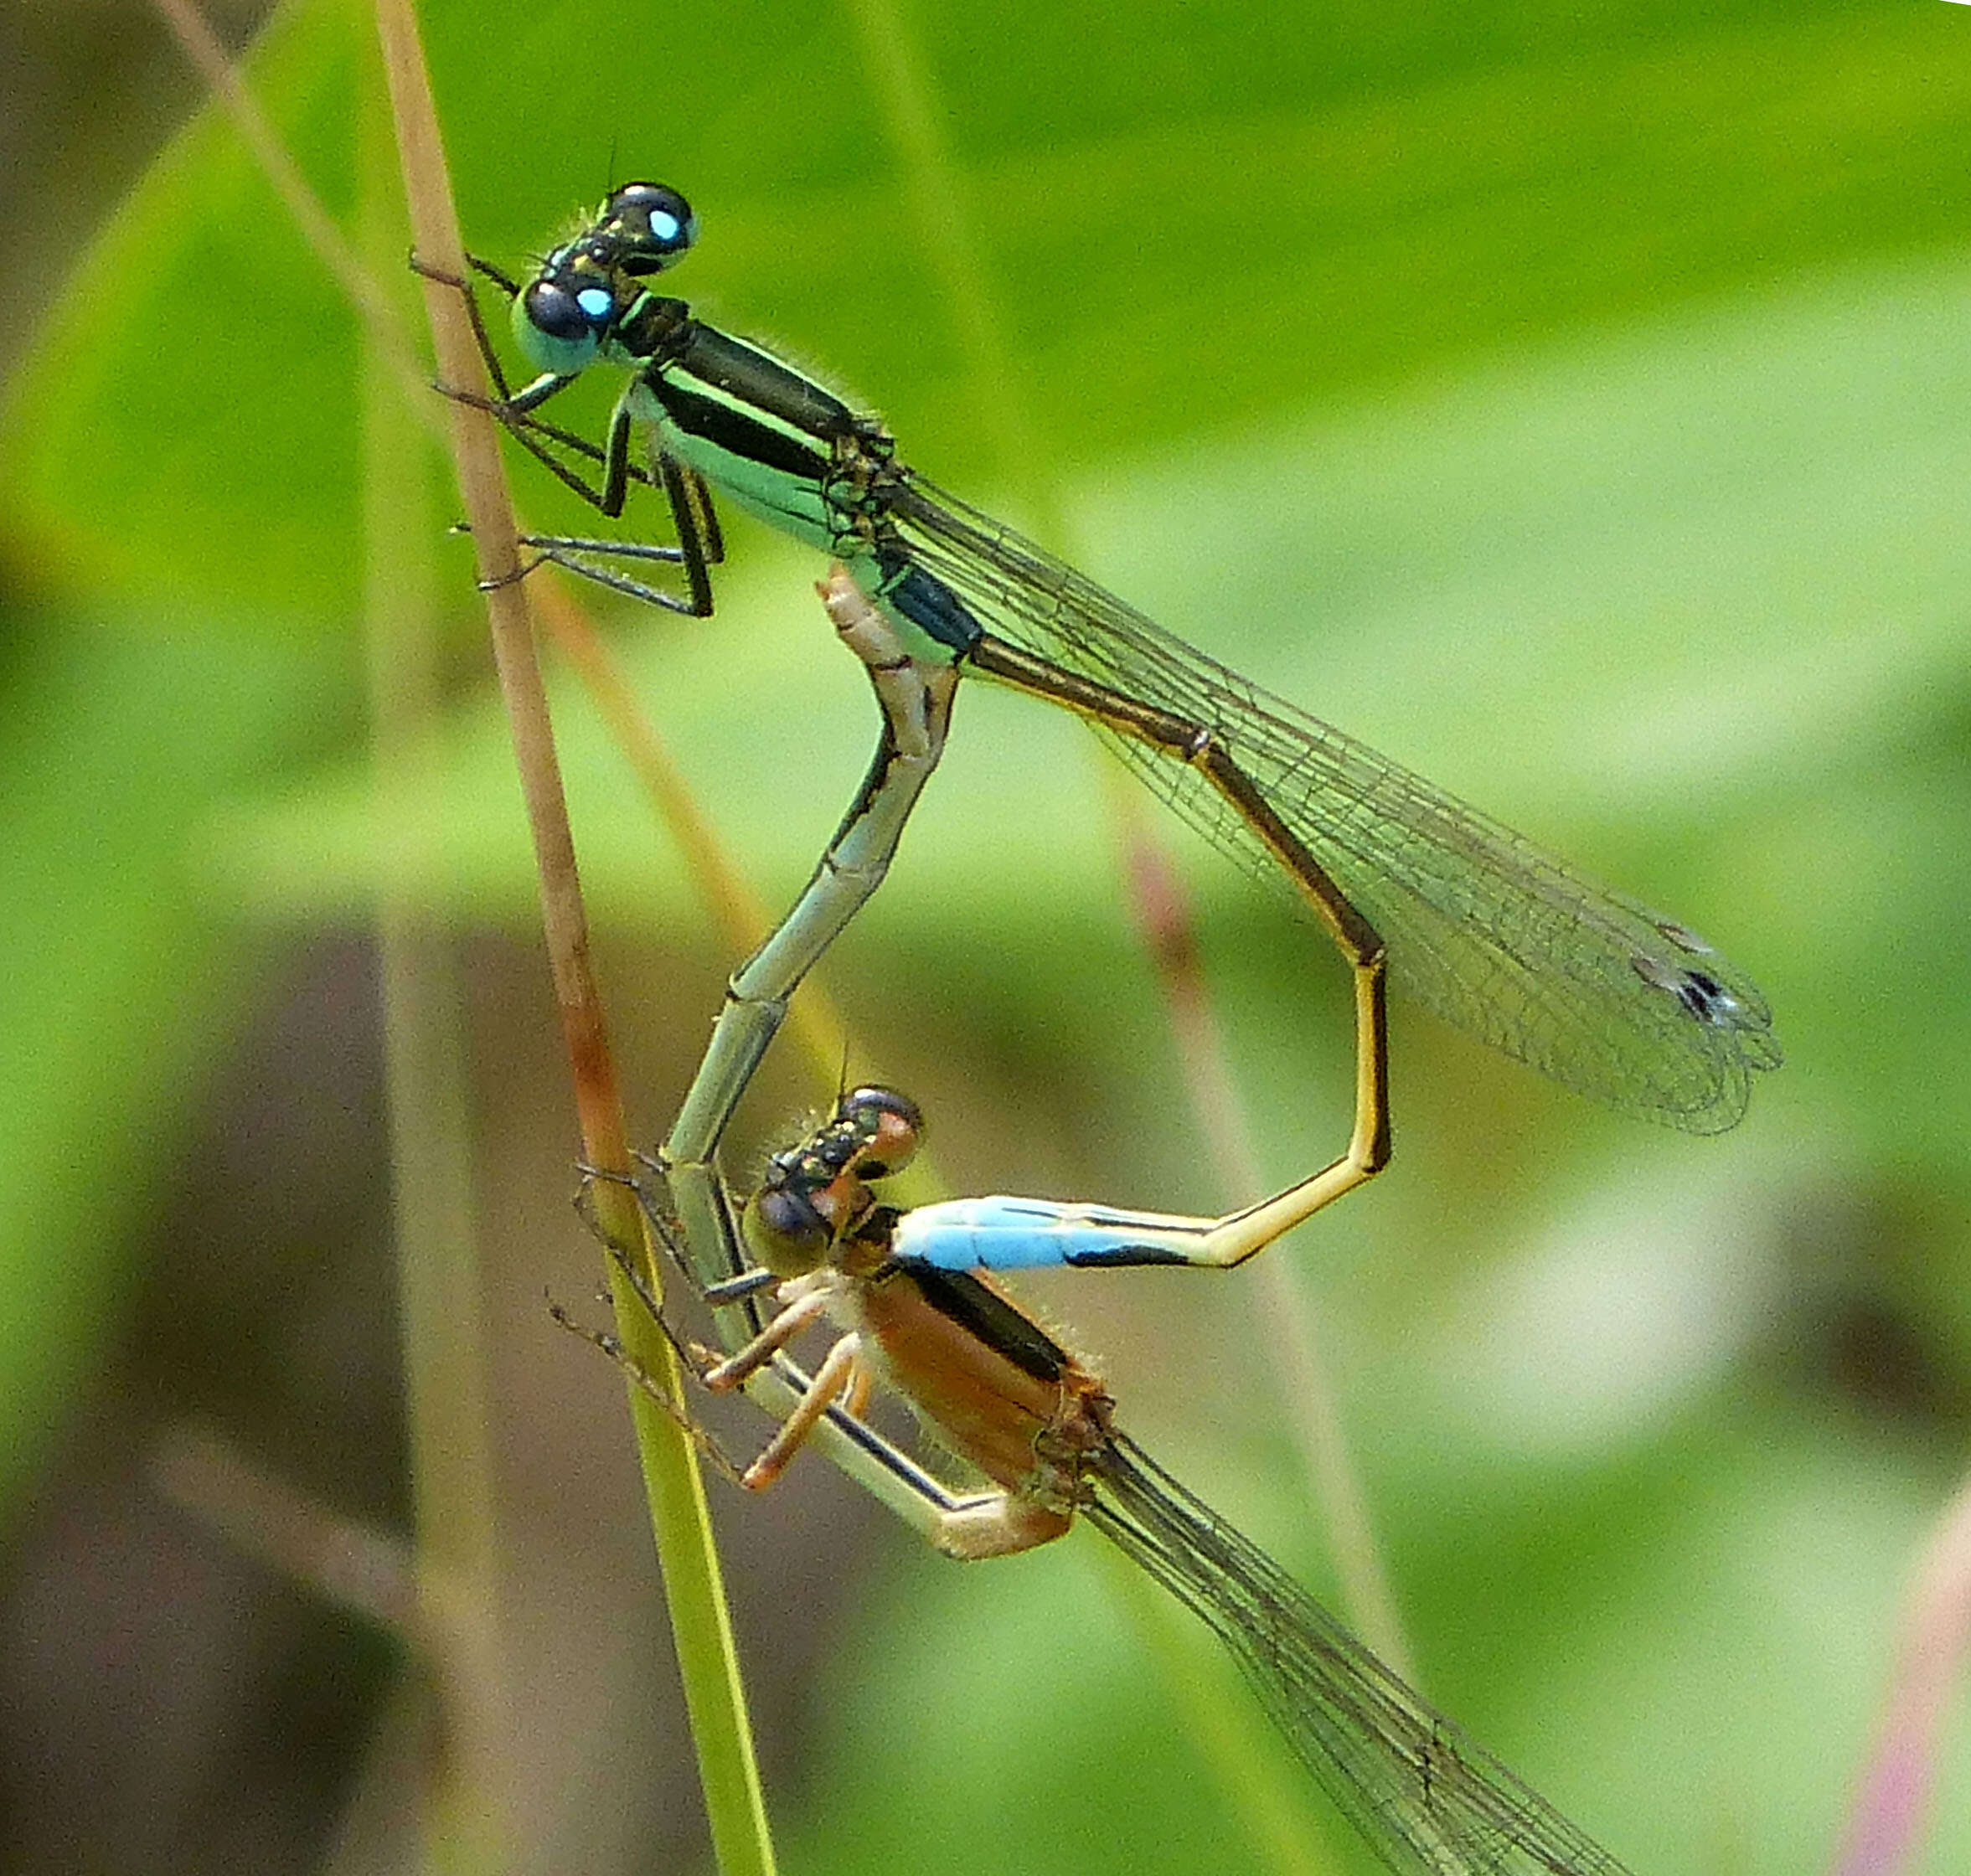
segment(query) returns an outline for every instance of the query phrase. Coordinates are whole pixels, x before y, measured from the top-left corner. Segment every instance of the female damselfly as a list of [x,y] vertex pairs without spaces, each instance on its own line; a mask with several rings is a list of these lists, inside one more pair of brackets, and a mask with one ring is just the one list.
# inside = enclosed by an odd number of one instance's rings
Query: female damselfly
[[[773,1315],[731,1356],[679,1344],[705,1384],[718,1391],[773,1380],[785,1415],[772,1440],[751,1463],[740,1466],[615,1338],[556,1317],[606,1350],[743,1485],[763,1490],[818,1427],[849,1438],[868,1462],[885,1468],[915,1528],[948,1556],[970,1560],[1012,1554],[1055,1539],[1084,1517],[1197,1615],[1224,1645],[1293,1750],[1396,1876],[1624,1876],[1623,1866],[1411,1688],[1268,1557],[1149,1457],[1116,1424],[1114,1403],[1097,1374],[1035,1323],[992,1281],[963,1269],[969,1229],[947,1238],[937,1206],[901,1214],[880,1203],[870,1187],[907,1164],[923,1130],[916,1104],[892,1090],[864,1086],[842,1096],[828,1123],[775,1158],[737,1219],[749,1267],[707,1295],[719,1306],[771,1293]],[[984,1473],[991,1488],[968,1493],[947,1488],[859,1417],[879,1383],[902,1395],[934,1439]],[[843,1327],[811,1376],[793,1363],[789,1345],[824,1318]],[[658,1302],[627,1263],[624,1267],[661,1321]]]

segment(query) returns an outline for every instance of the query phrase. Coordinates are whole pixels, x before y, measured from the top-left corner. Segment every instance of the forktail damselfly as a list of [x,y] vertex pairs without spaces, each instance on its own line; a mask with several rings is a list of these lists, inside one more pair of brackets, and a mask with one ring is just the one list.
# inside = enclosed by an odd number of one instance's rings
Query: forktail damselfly
[[[768,1486],[817,1428],[852,1434],[864,1455],[885,1459],[917,1505],[912,1523],[945,1554],[967,1560],[1014,1554],[1059,1538],[1083,1516],[1195,1613],[1222,1642],[1290,1747],[1396,1876],[1625,1876],[1623,1866],[1387,1668],[1279,1566],[1160,1466],[1116,1425],[1113,1401],[1096,1374],[1033,1322],[991,1281],[959,1270],[962,1246],[939,1246],[936,1229],[879,1203],[869,1187],[907,1162],[922,1128],[915,1104],[890,1090],[864,1087],[844,1096],[828,1125],[774,1159],[740,1221],[756,1267],[710,1293],[715,1304],[773,1291],[776,1314],[738,1353],[699,1369],[712,1389],[745,1387],[771,1376],[788,1406],[779,1430],[751,1466],[735,1466],[666,1390],[607,1336],[577,1329],[612,1354],[749,1487]],[[984,1473],[993,1489],[967,1495],[943,1487],[859,1419],[879,1381],[906,1399],[933,1437]],[[844,1328],[810,1378],[788,1359],[787,1347],[824,1316]]]
[[[721,554],[711,491],[837,559],[892,638],[888,662],[917,674],[976,673],[1060,704],[1091,721],[1183,815],[1260,874],[1288,882],[1341,950],[1354,979],[1356,1060],[1354,1125],[1342,1155],[1287,1193],[1175,1247],[1176,1261],[1228,1266],[1376,1172],[1389,1157],[1385,959],[1410,995],[1494,1045],[1610,1106],[1700,1133],[1722,1131],[1743,1115],[1753,1074],[1780,1060],[1766,1003],[1751,982],[1688,928],[1582,876],[1509,830],[1191,647],[1033,543],[934,486],[899,461],[890,432],[758,345],[715,328],[648,285],[696,241],[697,219],[677,191],[641,182],[623,187],[524,285],[483,267],[510,295],[515,339],[540,375],[510,394],[489,343],[497,415],[607,515],[620,514],[634,478],[663,488],[678,532],[675,547],[544,537],[531,543],[542,557],[695,615],[711,609],[710,567]],[[722,1132],[796,983],[854,911],[820,874],[742,976],[663,1149],[674,1175],[709,1168]],[[601,447],[544,423],[532,414],[596,363],[629,372]],[[610,554],[680,565],[688,592],[681,598],[625,579],[597,559]],[[600,464],[599,487],[558,459],[557,448]],[[867,786],[837,838],[847,843],[874,798]],[[638,429],[650,436],[652,469],[639,472],[632,452]]]

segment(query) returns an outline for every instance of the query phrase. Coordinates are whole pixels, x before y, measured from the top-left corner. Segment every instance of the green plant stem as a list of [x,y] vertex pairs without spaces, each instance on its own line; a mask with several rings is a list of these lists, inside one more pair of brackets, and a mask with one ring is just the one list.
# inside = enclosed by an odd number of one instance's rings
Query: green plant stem
[[[574,847],[518,559],[515,529],[494,423],[482,412],[455,404],[451,417],[460,484],[487,595],[493,645],[534,848],[545,937],[567,1046],[586,1157],[605,1174],[630,1172],[618,1087],[592,966]],[[696,1452],[674,1422],[630,1390],[639,1453],[715,1853],[725,1876],[768,1876],[775,1864],[732,1635]],[[376,9],[416,250],[426,261],[461,277],[466,268],[433,101],[410,0],[377,0]],[[428,282],[426,295],[441,380],[484,392],[484,374],[457,292]],[[597,1222],[614,1242],[642,1245],[647,1269],[656,1275],[640,1209],[628,1188],[606,1179],[596,1186]],[[674,1358],[625,1285],[617,1289],[618,1332],[653,1371],[678,1384]]]

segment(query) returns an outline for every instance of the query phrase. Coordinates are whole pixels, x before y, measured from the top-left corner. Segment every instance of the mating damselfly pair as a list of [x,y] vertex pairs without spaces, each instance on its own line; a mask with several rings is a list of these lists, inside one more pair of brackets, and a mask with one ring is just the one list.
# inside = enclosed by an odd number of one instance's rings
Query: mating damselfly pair
[[[1606,1104],[1697,1132],[1720,1131],[1741,1116],[1754,1073],[1778,1062],[1767,1008],[1751,982],[1684,925],[1587,879],[1514,834],[1182,642],[1065,564],[905,466],[887,430],[758,345],[712,327],[649,284],[689,251],[698,224],[683,197],[658,184],[623,187],[524,284],[481,267],[511,295],[514,337],[540,375],[510,393],[489,344],[498,417],[562,478],[613,517],[639,480],[663,491],[677,535],[673,544],[540,536],[528,543],[540,558],[681,611],[706,614],[723,546],[713,498],[720,495],[833,557],[843,571],[828,590],[829,616],[869,673],[883,721],[874,764],[810,883],[787,918],[738,973],[661,1156],[681,1235],[702,1288],[746,1284],[715,1160],[721,1136],[803,976],[882,881],[911,809],[941,755],[959,678],[973,673],[1061,705],[1091,721],[1175,807],[1236,856],[1293,888],[1342,952],[1354,980],[1356,1067],[1353,1127],[1340,1157],[1283,1193],[1218,1219],[998,1198],[897,1214],[859,1203],[828,1235],[873,1260],[854,1281],[906,1271],[922,1295],[976,1296],[974,1269],[1024,1265],[1236,1264],[1380,1170],[1390,1153],[1386,981],[1504,1050]],[[1363,1801],[1349,1809],[1385,1859],[1406,1872],[1612,1870],[1612,1863],[1535,1801],[1532,1825],[1513,1822],[1505,1774],[1479,1783],[1496,1816],[1447,1842],[1436,1820],[1402,1827],[1370,1776],[1351,1772]],[[823,1432],[866,1481],[910,1463],[872,1447],[837,1393],[782,1393],[797,1431]],[[596,363],[628,373],[601,444],[544,422],[535,413]],[[962,1335],[940,1359],[1026,1345],[1004,1315],[953,1305]],[[969,1442],[937,1404],[936,1376],[906,1388],[961,1452]],[[1095,1420],[1069,1438],[1119,1471],[1107,1423]],[[640,561],[677,567],[682,594],[619,570]],[[1434,1778],[1427,1753],[1391,1777],[1429,1797]],[[1322,1747],[1335,1759],[1411,1749],[1341,1738]],[[1042,1496],[1076,1506],[1083,1471],[1068,1466]],[[741,1379],[770,1378],[782,1352],[774,1343]],[[1031,1437],[1056,1442],[1071,1430],[1044,1416]],[[1314,1669],[1300,1699],[1329,1698]],[[833,1249],[801,1273],[838,1270]]]

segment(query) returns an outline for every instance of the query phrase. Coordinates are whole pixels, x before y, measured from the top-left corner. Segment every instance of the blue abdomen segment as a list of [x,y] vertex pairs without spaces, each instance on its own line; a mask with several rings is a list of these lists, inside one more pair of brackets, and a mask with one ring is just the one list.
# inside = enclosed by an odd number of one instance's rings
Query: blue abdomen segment
[[1085,1204],[1065,1204],[1025,1198],[996,1196],[921,1205],[902,1215],[894,1229],[890,1251],[899,1262],[946,1270],[999,1270],[1060,1266],[1077,1267],[1189,1263],[1186,1247],[1200,1238],[1200,1221],[1151,1214],[1129,1213]]

